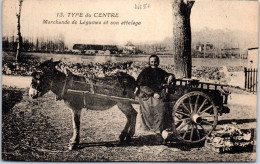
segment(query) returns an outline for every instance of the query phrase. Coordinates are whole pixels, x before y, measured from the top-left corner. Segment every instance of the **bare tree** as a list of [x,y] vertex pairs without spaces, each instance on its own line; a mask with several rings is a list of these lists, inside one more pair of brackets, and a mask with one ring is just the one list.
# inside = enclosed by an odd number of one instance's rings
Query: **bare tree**
[[17,28],[18,32],[17,31],[18,39],[17,49],[16,56],[16,61],[20,61],[21,60],[21,56],[19,55],[21,55],[22,45],[22,41],[23,41],[21,33],[21,26],[20,22],[21,14],[22,4],[23,0],[19,0],[19,11],[16,15],[18,20]]
[[177,78],[182,78],[184,77],[191,78],[192,59],[191,58],[191,34],[190,19],[191,9],[195,1],[193,0],[174,0],[172,1],[173,17],[173,41],[174,71]]

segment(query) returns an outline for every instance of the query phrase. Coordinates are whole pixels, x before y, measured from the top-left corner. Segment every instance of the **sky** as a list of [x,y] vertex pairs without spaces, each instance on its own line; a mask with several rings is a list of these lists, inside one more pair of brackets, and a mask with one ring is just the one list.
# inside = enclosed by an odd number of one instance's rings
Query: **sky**
[[[96,44],[117,44],[122,45],[129,41],[136,43],[145,43],[162,41],[167,37],[172,37],[172,27],[173,21],[171,0],[164,0],[162,1],[156,0],[79,0],[24,0],[22,7],[21,26],[21,30],[23,37],[27,37],[34,38],[41,37],[45,39],[52,38],[58,39],[64,37],[66,43],[70,45],[77,43]],[[238,30],[256,34],[258,37],[258,1],[228,1],[196,0],[191,12],[191,27],[192,31],[199,31],[206,27],[211,29],[234,30]],[[17,21],[16,14],[18,11],[18,0],[3,0],[3,21],[2,36],[11,36],[16,35]],[[99,13],[117,13],[119,17],[93,17]],[[54,21],[69,21],[70,24],[43,24],[43,20]],[[100,25],[85,25],[83,21],[100,21]],[[83,17],[69,17],[68,13],[83,13]],[[134,25],[121,25],[125,21],[142,23],[136,26]],[[63,12],[64,17],[58,17],[57,13]],[[135,8],[141,5],[147,7],[140,9]],[[118,22],[118,25],[111,25],[110,22]],[[84,17],[88,12],[92,17]],[[78,24],[71,24],[74,19]],[[108,20],[109,24],[102,24]]]

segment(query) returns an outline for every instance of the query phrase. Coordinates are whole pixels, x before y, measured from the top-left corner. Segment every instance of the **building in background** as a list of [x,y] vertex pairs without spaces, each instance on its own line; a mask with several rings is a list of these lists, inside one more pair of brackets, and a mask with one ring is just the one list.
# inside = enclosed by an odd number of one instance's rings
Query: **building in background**
[[104,55],[117,54],[118,52],[118,47],[115,45],[104,45],[88,44],[74,44],[73,47],[72,52],[79,54],[80,53],[88,55]]
[[135,45],[133,45],[129,40],[127,43],[123,48],[123,53],[128,54],[135,54],[136,53],[136,49]]
[[248,51],[248,66],[246,67],[251,68],[258,68],[258,48],[249,48]]
[[222,58],[241,58],[241,49],[239,48],[224,48],[222,49],[221,50],[221,54]]

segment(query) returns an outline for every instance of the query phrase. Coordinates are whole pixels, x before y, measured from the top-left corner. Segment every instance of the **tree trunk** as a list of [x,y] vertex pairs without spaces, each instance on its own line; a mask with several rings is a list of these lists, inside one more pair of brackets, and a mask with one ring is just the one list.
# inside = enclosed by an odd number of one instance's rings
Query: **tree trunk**
[[16,61],[21,61],[21,57],[22,43],[22,36],[20,30],[21,32],[20,27],[21,29],[20,20],[21,14],[22,4],[23,0],[19,0],[19,12],[20,13],[16,14],[18,21],[17,21],[18,23],[17,28],[18,34],[17,32],[18,38],[17,50],[16,55]]
[[191,78],[192,65],[191,50],[191,36],[190,17],[191,9],[194,3],[194,1],[174,0],[173,0],[172,4],[173,14],[173,45],[174,67],[174,71],[175,75],[177,78],[181,78],[185,77],[187,78]]

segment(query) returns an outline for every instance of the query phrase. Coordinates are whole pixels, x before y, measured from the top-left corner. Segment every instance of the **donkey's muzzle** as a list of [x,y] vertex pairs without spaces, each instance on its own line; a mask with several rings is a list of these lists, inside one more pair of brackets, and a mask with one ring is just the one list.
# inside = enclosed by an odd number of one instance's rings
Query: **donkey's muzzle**
[[33,98],[34,99],[38,98],[39,96],[39,92],[31,86],[30,85],[29,93],[29,97]]

